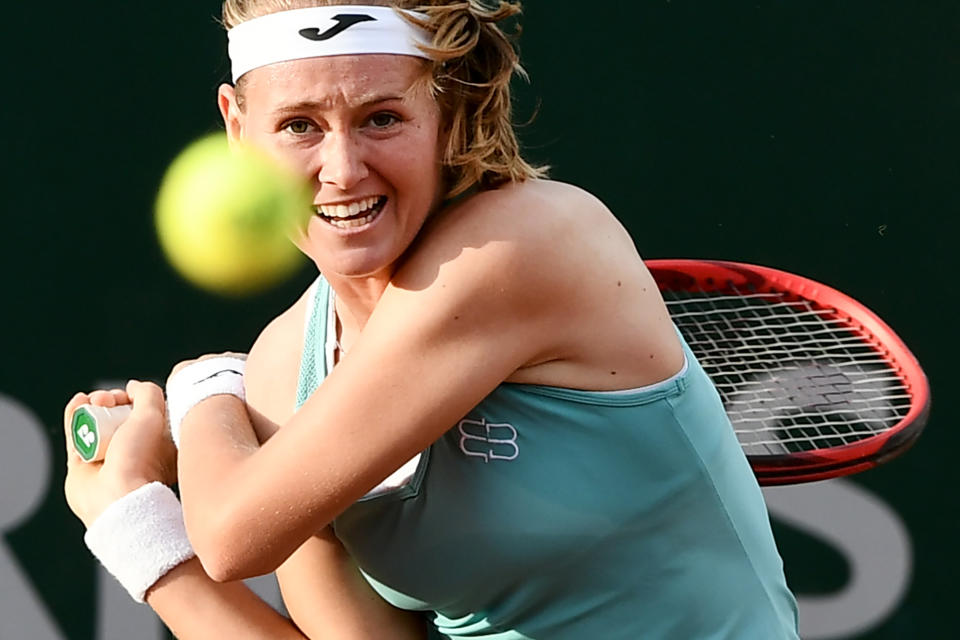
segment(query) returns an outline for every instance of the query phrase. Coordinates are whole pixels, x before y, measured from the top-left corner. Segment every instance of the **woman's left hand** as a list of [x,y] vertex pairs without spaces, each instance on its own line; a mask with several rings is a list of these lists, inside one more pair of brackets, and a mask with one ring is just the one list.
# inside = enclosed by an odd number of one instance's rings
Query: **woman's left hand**
[[[68,506],[87,527],[113,502],[142,485],[156,481],[169,485],[175,483],[177,478],[177,452],[171,439],[167,425],[163,391],[156,384],[130,380],[125,389],[104,390],[76,394],[67,404],[64,415],[64,424],[68,466],[65,484],[65,493]],[[132,404],[132,412],[114,433],[103,462],[84,463],[71,445],[71,422],[74,411],[81,405],[87,403],[107,407]]]

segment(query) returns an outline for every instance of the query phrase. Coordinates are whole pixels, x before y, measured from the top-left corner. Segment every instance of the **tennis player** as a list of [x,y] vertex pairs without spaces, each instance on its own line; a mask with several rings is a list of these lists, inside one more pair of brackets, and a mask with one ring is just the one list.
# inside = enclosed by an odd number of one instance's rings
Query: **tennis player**
[[[519,69],[514,49],[497,22],[519,13],[519,3],[437,0],[389,2],[366,0],[366,5],[288,0],[227,0],[223,7],[235,83],[221,86],[218,97],[228,136],[261,146],[311,179],[316,211],[297,244],[322,274],[304,296],[263,330],[248,356],[212,355],[176,366],[165,389],[134,380],[123,390],[79,394],[67,405],[133,403],[131,418],[117,431],[103,465],[69,464],[67,501],[88,527],[86,539],[93,552],[139,601],[145,599],[180,638],[484,638],[489,640],[796,639],[796,607],[785,581],[762,496],[711,383],[676,330],[631,238],[599,200],[577,187],[553,182],[521,157],[510,121],[510,79]],[[292,621],[276,614],[238,581],[275,571]],[[182,505],[169,488],[177,461]]]

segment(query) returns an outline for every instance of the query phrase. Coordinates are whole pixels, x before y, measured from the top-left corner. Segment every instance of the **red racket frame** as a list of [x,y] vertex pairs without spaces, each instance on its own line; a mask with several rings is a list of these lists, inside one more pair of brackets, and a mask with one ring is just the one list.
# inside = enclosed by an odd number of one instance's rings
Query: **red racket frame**
[[733,292],[733,288],[748,288],[759,293],[777,293],[808,300],[821,308],[832,311],[834,317],[861,328],[864,334],[872,337],[868,342],[891,361],[912,397],[911,407],[901,421],[889,429],[856,442],[829,448],[778,455],[747,455],[760,484],[773,485],[807,482],[856,473],[884,464],[909,449],[920,434],[929,416],[931,401],[928,380],[917,360],[904,343],[888,325],[867,307],[840,291],[811,279],[768,267],[728,261],[685,259],[657,259],[644,261],[662,291],[696,292],[701,291]]

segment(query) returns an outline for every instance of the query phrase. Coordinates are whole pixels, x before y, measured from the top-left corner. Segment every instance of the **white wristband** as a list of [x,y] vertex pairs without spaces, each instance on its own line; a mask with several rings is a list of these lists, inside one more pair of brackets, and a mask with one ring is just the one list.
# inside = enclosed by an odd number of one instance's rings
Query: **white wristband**
[[181,422],[191,408],[203,400],[214,395],[227,394],[235,396],[241,400],[245,400],[243,377],[245,362],[242,358],[222,356],[197,361],[190,364],[176,372],[168,381],[166,387],[166,399],[172,439],[179,449]]
[[183,520],[181,505],[171,489],[159,482],[153,482],[135,490],[109,505],[87,530],[83,539],[93,554],[130,594],[135,601],[142,603],[147,590],[168,571],[195,555],[188,539]]

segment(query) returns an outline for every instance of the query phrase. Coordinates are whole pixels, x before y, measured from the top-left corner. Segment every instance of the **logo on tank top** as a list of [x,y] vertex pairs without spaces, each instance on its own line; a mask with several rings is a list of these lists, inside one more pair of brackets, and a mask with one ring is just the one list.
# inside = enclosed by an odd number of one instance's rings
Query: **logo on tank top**
[[300,36],[313,41],[326,41],[338,35],[358,23],[370,21],[376,21],[376,18],[363,14],[339,14],[331,18],[338,23],[321,33],[318,28],[306,28],[299,31]]
[[463,419],[458,425],[460,435],[459,446],[462,452],[468,456],[482,458],[486,464],[493,460],[511,461],[517,459],[519,452],[517,441],[518,433],[515,427],[507,423],[491,423],[484,420]]

